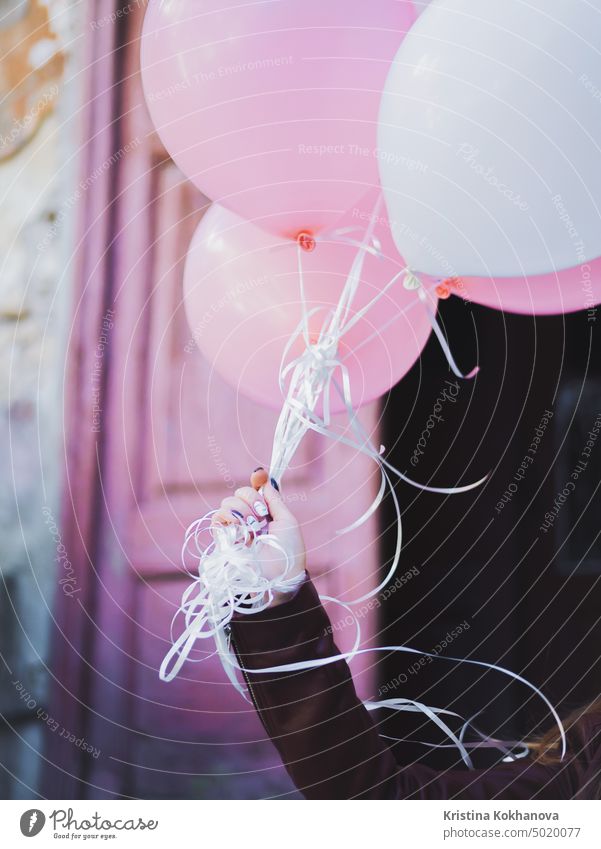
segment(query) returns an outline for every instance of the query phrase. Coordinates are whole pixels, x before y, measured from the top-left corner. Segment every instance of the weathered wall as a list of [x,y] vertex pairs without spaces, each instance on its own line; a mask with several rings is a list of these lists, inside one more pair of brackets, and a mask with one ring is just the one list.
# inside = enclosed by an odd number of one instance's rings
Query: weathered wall
[[[59,497],[61,481],[63,364],[71,309],[71,279],[76,205],[70,202],[77,184],[77,153],[80,67],[81,3],[68,0],[47,0],[53,25],[66,55],[66,69],[60,84],[55,109],[29,144],[10,159],[0,163],[0,688],[0,710],[10,721],[0,732],[2,763],[14,776],[0,770],[0,798],[32,798],[39,776],[41,730],[36,711],[45,704],[47,689],[45,665],[52,601],[60,586],[61,568]],[[10,137],[24,130],[15,122]],[[15,9],[18,0],[3,4]]]

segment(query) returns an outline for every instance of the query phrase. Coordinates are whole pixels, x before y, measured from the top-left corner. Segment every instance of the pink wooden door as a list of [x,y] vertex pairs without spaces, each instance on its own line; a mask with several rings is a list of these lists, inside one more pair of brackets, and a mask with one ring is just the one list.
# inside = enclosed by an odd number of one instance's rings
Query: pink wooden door
[[[97,298],[96,315],[110,309],[104,363],[106,371],[100,402],[102,451],[91,443],[99,467],[94,497],[99,510],[92,523],[98,535],[90,587],[94,605],[86,665],[86,738],[102,751],[100,758],[86,761],[84,796],[255,798],[289,793],[293,790],[254,711],[232,688],[216,660],[186,665],[177,680],[167,684],[159,680],[158,667],[169,646],[169,624],[189,579],[182,570],[180,552],[185,527],[246,481],[255,466],[268,463],[276,415],[239,396],[216,376],[192,343],[182,308],[182,268],[188,242],[207,202],[182,177],[153,134],[143,102],[138,70],[138,35],[143,10],[128,15],[117,132],[120,148],[128,148],[111,173],[112,215],[104,239],[111,256],[101,277],[107,296]],[[378,578],[375,519],[348,536],[337,538],[334,532],[362,514],[375,494],[377,481],[369,461],[310,433],[301,447],[282,488],[302,521],[309,552],[309,569],[322,592],[352,599],[367,592]],[[354,667],[365,695],[374,689],[370,660],[358,659]],[[364,410],[363,420],[377,440],[377,407]],[[342,648],[351,645],[350,627],[336,632]],[[373,614],[360,620],[367,641],[374,626]],[[76,435],[81,424],[77,415],[71,429]],[[82,357],[80,346],[69,356]],[[97,345],[92,336],[84,344]]]

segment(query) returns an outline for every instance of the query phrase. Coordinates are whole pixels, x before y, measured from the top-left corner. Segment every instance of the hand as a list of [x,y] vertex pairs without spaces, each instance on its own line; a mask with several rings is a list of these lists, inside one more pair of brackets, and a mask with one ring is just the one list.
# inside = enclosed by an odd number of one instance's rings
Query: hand
[[[213,517],[213,525],[243,524],[249,527],[248,520],[250,516],[258,521],[269,519],[268,532],[276,537],[288,556],[289,567],[285,577],[292,578],[301,575],[305,569],[306,563],[305,547],[300,527],[296,519],[284,502],[279,492],[270,482],[267,472],[263,469],[259,469],[252,473],[250,480],[251,486],[243,487],[236,490],[234,495],[223,499],[220,507]],[[262,548],[261,570],[264,576],[271,579],[283,574],[286,564],[286,557],[279,551],[267,545]],[[287,593],[276,592],[270,607],[283,603],[291,596]],[[262,487],[262,495],[257,491]]]

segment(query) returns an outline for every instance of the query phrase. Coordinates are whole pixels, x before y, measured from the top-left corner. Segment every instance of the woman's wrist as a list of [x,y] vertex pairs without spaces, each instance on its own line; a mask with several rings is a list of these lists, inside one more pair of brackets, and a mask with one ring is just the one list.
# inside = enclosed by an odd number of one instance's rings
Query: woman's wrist
[[306,569],[303,569],[301,573],[290,580],[290,587],[285,590],[274,590],[272,600],[269,605],[269,609],[286,603],[294,598],[302,585],[308,577]]

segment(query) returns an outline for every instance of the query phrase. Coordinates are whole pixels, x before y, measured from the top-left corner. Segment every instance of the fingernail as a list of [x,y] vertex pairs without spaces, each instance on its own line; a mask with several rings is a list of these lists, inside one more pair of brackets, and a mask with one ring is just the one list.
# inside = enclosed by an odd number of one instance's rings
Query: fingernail
[[248,516],[246,521],[248,526],[252,528],[253,528],[259,525],[259,523],[257,519],[253,516]]
[[254,504],[254,509],[257,514],[262,517],[266,516],[268,513],[268,509],[263,502],[257,500]]
[[244,518],[244,517],[242,513],[236,510],[232,509],[231,512],[233,514],[243,520]]
[[260,467],[262,466],[255,468],[253,471],[253,473],[261,470],[264,470],[264,467]]
[[271,478],[270,481],[272,486],[275,490],[279,492],[279,486],[277,482],[274,478]]

